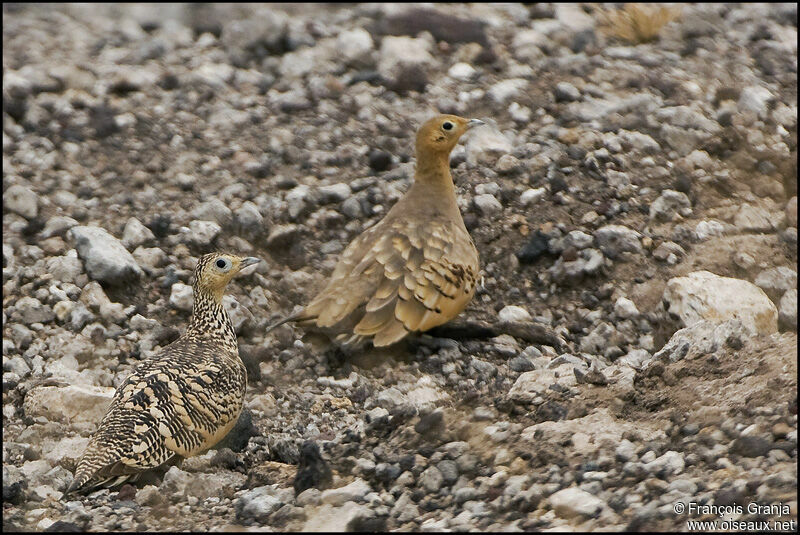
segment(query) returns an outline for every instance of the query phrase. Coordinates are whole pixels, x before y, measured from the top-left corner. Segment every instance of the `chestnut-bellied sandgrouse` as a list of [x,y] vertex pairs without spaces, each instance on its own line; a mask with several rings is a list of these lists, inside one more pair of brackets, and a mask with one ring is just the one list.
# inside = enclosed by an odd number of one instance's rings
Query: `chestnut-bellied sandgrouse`
[[183,335],[156,354],[140,363],[117,389],[106,413],[78,464],[74,479],[67,492],[86,491],[105,486],[112,487],[137,478],[145,471],[198,454],[218,443],[234,426],[241,411],[247,382],[246,369],[239,356],[236,334],[222,303],[223,293],[230,280],[245,267],[258,263],[261,259],[250,257],[244,258],[229,254],[213,253],[200,257],[194,273],[194,304],[189,326]]
[[377,347],[393,344],[412,332],[422,332],[449,321],[464,309],[474,294],[479,270],[478,252],[465,226],[456,201],[456,194],[449,164],[450,153],[462,135],[471,128],[485,123],[452,115],[440,115],[425,121],[416,134],[416,167],[413,185],[382,220],[354,239],[343,252],[325,288],[300,311],[270,326],[268,330],[288,321],[294,321],[320,329],[344,344],[352,344],[369,339]]

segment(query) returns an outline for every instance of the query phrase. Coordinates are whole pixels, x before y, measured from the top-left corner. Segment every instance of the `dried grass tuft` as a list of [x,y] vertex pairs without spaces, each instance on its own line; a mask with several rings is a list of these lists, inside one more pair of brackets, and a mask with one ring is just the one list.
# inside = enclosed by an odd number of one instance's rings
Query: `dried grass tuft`
[[622,9],[600,9],[596,11],[600,28],[609,35],[633,43],[643,43],[655,40],[664,26],[670,22],[679,18],[681,11],[681,6],[667,6],[652,4],[626,3]]

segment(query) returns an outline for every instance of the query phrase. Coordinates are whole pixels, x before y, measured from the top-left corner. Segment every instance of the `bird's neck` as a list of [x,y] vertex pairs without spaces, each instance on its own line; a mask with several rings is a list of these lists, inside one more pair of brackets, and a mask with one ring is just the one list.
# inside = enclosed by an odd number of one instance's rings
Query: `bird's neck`
[[455,208],[456,204],[455,190],[449,164],[449,153],[439,152],[418,152],[413,189],[418,190],[424,195],[441,204],[452,204]]
[[238,348],[236,335],[229,317],[222,304],[222,292],[216,293],[194,284],[194,301],[192,315],[185,337],[196,339],[207,339],[222,343],[225,347],[238,355]]

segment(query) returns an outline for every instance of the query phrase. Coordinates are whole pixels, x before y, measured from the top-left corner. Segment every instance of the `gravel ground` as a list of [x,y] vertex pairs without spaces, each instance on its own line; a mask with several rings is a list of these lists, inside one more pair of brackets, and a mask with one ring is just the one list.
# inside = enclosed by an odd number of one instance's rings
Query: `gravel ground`
[[[36,6],[3,5],[3,526],[4,530],[545,530],[680,530],[688,520],[723,520],[713,514],[675,513],[675,503],[732,507],[724,520],[797,520],[797,5],[684,5],[681,19],[664,27],[659,40],[634,46],[603,33],[594,5],[362,5]],[[452,154],[452,168],[465,221],[481,254],[483,283],[460,319],[468,322],[453,338],[425,335],[386,350],[341,355],[286,325],[265,336],[263,327],[313,296],[348,241],[377,221],[407,188],[413,172],[414,129],[436,111],[483,119],[490,125],[472,131]],[[199,255],[217,249],[265,258],[255,272],[232,282],[227,300],[249,375],[246,412],[220,447],[134,486],[62,500],[73,470],[113,391],[134,365],[177,337],[187,323],[192,301],[189,276]]]

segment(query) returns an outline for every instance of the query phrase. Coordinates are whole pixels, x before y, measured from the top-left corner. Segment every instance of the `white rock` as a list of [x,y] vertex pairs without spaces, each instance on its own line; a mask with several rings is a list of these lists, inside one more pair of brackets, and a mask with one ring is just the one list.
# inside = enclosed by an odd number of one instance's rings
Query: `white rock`
[[502,211],[502,205],[492,194],[486,193],[487,194],[476,195],[473,199],[473,201],[483,215],[491,215]]
[[356,478],[353,482],[339,488],[324,490],[321,495],[321,503],[326,504],[330,504],[336,506],[341,506],[348,502],[355,502],[363,500],[366,495],[372,490],[369,484],[360,478]]
[[682,277],[673,278],[668,281],[663,297],[669,308],[669,312],[679,317],[685,326],[690,326],[702,320],[708,320],[714,322],[722,322],[729,319],[739,319],[751,333],[771,334],[777,331],[778,312],[775,306],[761,289],[747,281],[719,276],[707,271],[697,271]]
[[599,515],[605,506],[605,502],[593,495],[576,487],[570,487],[561,490],[549,496],[548,500],[551,506],[558,516],[564,518],[583,517],[587,517],[591,518]]
[[498,315],[500,321],[505,322],[505,321],[514,322],[526,322],[531,321],[531,316],[524,308],[513,305],[508,305],[501,309]]
[[517,379],[512,387],[509,391],[508,396],[513,400],[525,402],[535,402],[552,384],[558,384],[565,387],[570,387],[577,384],[574,374],[572,370],[573,366],[569,364],[565,364],[552,369],[538,369],[522,373]]
[[430,66],[437,63],[431,53],[433,46],[432,39],[406,37],[408,36],[390,36],[386,35],[382,40],[378,65],[378,72],[387,79],[395,79],[400,68],[416,66]]
[[725,234],[725,227],[721,222],[711,219],[713,220],[703,220],[698,223],[695,228],[695,235],[699,241],[705,241],[712,237],[721,236]]
[[122,243],[127,249],[132,250],[147,242],[155,239],[155,237],[151,230],[142,224],[138,219],[131,217],[127,222],[123,231]]
[[192,310],[193,302],[193,291],[192,287],[181,282],[177,282],[172,285],[169,301],[170,305],[180,310],[183,310],[189,312]]
[[355,29],[341,32],[337,37],[336,42],[337,49],[343,59],[349,63],[359,63],[365,61],[369,56],[374,47],[374,43],[370,34],[362,28]]
[[194,220],[189,223],[188,234],[188,240],[198,246],[209,246],[214,239],[219,235],[222,229],[218,224],[212,221]]
[[26,396],[23,405],[25,414],[33,417],[42,416],[51,421],[60,421],[64,420],[70,423],[97,423],[102,419],[112,399],[115,389],[106,387],[98,387],[86,385],[69,385],[67,386],[42,386],[33,388]]
[[329,504],[325,504],[311,511],[307,510],[307,519],[301,531],[312,532],[339,532],[352,531],[354,528],[354,523],[360,519],[369,517],[373,514],[367,506],[358,504],[349,502],[341,507],[335,507]]
[[797,288],[797,272],[791,268],[780,266],[780,267],[768,269],[761,272],[753,282],[775,301],[788,290]]
[[767,212],[762,208],[745,203],[741,207],[734,218],[734,222],[735,226],[744,231],[761,232],[768,232],[773,230],[773,225]]
[[786,327],[796,331],[797,329],[797,289],[794,288],[786,291],[780,301],[780,310],[779,317],[782,324]]
[[466,82],[474,80],[479,76],[479,72],[468,63],[460,62],[450,67],[447,75],[454,79]]
[[741,91],[738,105],[740,109],[755,112],[761,118],[765,117],[768,112],[768,103],[776,97],[766,88],[761,86],[748,86]]
[[9,187],[3,194],[3,204],[5,208],[22,216],[28,219],[36,217],[38,213],[39,198],[37,194],[29,188],[18,184]]
[[503,104],[520,93],[529,85],[529,81],[521,78],[514,78],[494,83],[488,90],[488,94],[496,103]]
[[614,307],[614,311],[618,318],[626,319],[633,318],[639,315],[639,312],[634,302],[624,297],[619,297],[615,303]]
[[495,128],[487,125],[472,130],[466,143],[465,149],[467,156],[467,162],[471,165],[481,164],[488,165],[493,165],[500,156],[512,152],[513,147],[510,141],[500,132]]
[[677,218],[678,214],[684,217],[691,215],[692,211],[691,206],[691,202],[688,197],[684,193],[673,190],[664,190],[660,196],[654,201],[650,208],[649,217],[656,220],[663,221],[671,221]]
[[528,189],[521,194],[520,200],[524,207],[535,203],[542,198],[543,198],[546,193],[546,188],[542,187],[533,189],[535,188]]
[[88,226],[78,226],[72,228],[69,232],[73,238],[79,256],[84,262],[87,272],[92,279],[117,285],[143,277],[143,272],[131,254],[119,240],[100,227]]

